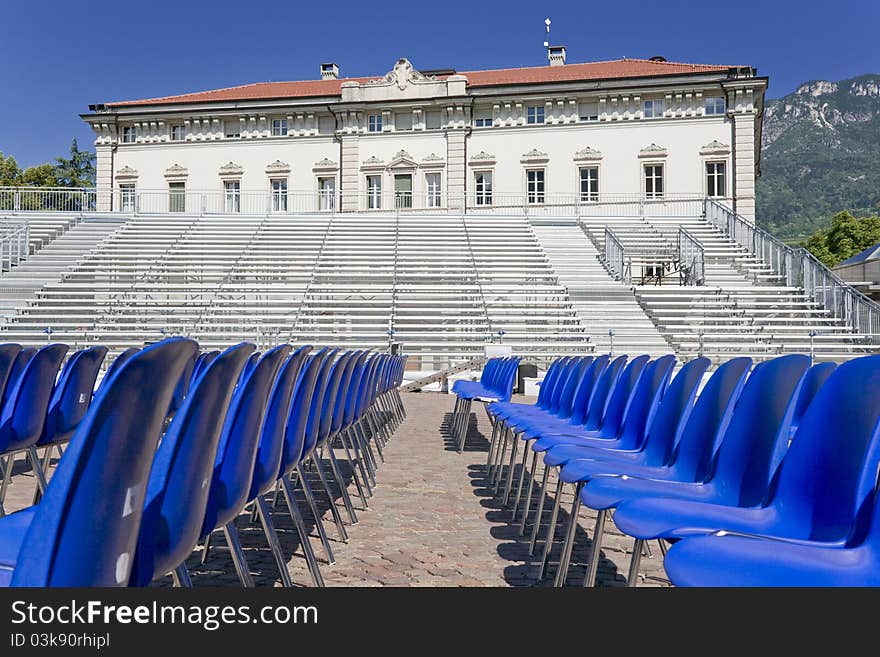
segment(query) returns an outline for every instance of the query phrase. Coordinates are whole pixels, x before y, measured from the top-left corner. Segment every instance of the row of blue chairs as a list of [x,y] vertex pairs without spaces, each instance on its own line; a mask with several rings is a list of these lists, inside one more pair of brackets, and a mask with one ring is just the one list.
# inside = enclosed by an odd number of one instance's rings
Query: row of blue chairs
[[472,402],[476,401],[486,404],[497,402],[505,402],[510,400],[516,379],[520,358],[511,356],[490,358],[485,364],[479,381],[459,380],[454,383],[452,391],[456,396],[451,425],[453,438],[457,441],[459,453],[463,451],[466,439]]
[[[383,446],[406,415],[396,390],[403,376],[405,357],[377,353],[282,345],[258,355],[253,344],[241,343],[221,352],[200,353],[196,342],[181,337],[123,353],[112,363],[76,427],[39,503],[0,518],[0,584],[22,586],[144,586],[170,573],[178,585],[192,585],[185,562],[201,542],[207,552],[210,537],[218,530],[224,534],[241,584],[254,585],[234,523],[250,504],[261,523],[284,585],[292,584],[266,499],[274,490],[283,493],[315,585],[324,584],[303,518],[294,496],[294,481],[300,485],[331,563],[332,553],[307,476],[307,463],[321,481],[342,538],[348,539],[325,468],[326,462],[352,524],[357,517],[334,452],[342,448],[365,509]],[[32,359],[67,348],[51,344],[33,354]]]
[[[554,584],[561,587],[567,579],[581,505],[597,511],[584,584],[595,585],[606,519],[611,512],[615,526],[634,539],[627,583],[635,586],[646,541],[660,539],[661,551],[672,542],[664,565],[675,584],[879,584],[880,576],[880,518],[876,491],[880,450],[880,356],[868,356],[842,364],[811,364],[805,355],[788,355],[755,365],[747,358],[735,358],[719,366],[703,384],[709,362],[701,357],[684,364],[673,378],[674,358],[574,357],[556,359],[546,373],[535,405],[495,402],[486,407],[493,424],[487,472],[504,504],[509,504],[514,480],[518,481],[512,505],[514,521],[521,511],[520,533],[526,533],[535,495],[540,493],[531,523],[530,554],[535,555],[544,528],[543,543],[536,574],[543,578],[551,565],[564,486],[572,486],[574,494],[562,540]],[[536,474],[539,456],[544,468],[539,487]],[[550,473],[556,472],[555,491],[548,488]],[[552,497],[553,503],[546,518],[545,500]],[[522,445],[522,461],[517,463],[518,446]]]

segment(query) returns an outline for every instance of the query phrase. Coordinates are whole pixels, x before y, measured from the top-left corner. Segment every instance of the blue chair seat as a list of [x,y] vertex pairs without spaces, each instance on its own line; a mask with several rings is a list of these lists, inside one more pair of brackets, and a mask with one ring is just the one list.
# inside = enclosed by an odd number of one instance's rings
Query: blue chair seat
[[546,453],[545,459],[559,451],[574,453],[579,450],[581,456],[567,460],[558,475],[565,483],[574,483],[587,480],[602,475],[624,475],[648,479],[664,479],[670,472],[670,468],[666,466],[650,466],[642,464],[636,461],[628,462],[621,457],[631,456],[634,458],[641,453],[634,454],[617,452],[611,453],[601,459],[581,458],[588,449],[566,446],[560,446]]
[[30,526],[38,507],[34,505],[0,518],[0,571],[5,567],[15,567],[26,533]]
[[618,507],[626,501],[642,497],[659,497],[711,501],[716,493],[716,487],[711,483],[698,483],[651,479],[640,479],[627,476],[616,477],[605,477],[599,476],[587,483],[581,492],[581,501],[590,508],[600,510]]

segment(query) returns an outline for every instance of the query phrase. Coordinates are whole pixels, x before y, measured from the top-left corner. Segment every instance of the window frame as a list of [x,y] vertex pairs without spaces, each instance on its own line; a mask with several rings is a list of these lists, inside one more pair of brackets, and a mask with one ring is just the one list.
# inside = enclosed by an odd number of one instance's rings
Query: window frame
[[[665,198],[666,191],[665,178],[665,162],[654,161],[642,162],[641,172],[642,178],[642,192],[644,200],[661,200]],[[660,175],[653,174],[650,178],[652,181],[652,189],[650,193],[648,191],[648,182],[649,178],[648,171],[648,167],[655,168],[659,168]],[[656,189],[658,179],[660,182],[660,189],[659,194]]]
[[[493,205],[494,170],[490,169],[473,170],[474,180],[474,202],[475,206],[490,207]],[[482,177],[482,182],[479,178]]]
[[120,199],[120,211],[125,212],[135,212],[137,203],[136,200],[137,198],[136,183],[127,182],[125,183],[119,183]]
[[[658,99],[644,99],[642,107],[642,116],[646,119],[658,119],[663,117],[665,110],[665,104],[664,99],[656,98]],[[649,105],[651,108],[649,115],[648,109]],[[659,105],[659,110],[657,109]]]
[[[704,115],[709,116],[724,116],[727,111],[726,98],[723,96],[706,96],[704,99]],[[710,102],[711,104],[711,112],[710,109]],[[719,104],[720,106],[720,112],[719,109]]]
[[527,125],[540,125],[545,124],[546,120],[545,105],[531,105],[526,107],[526,121]]
[[[707,159],[703,161],[703,171],[704,189],[705,195],[709,198],[727,198],[728,172],[727,160],[721,159]],[[722,193],[718,195],[718,179],[721,178],[722,188]],[[715,171],[710,174],[709,167],[715,167]],[[719,175],[717,168],[720,165],[723,169]],[[715,194],[710,193],[714,185]],[[710,182],[714,177],[714,182],[710,184]]]
[[370,133],[381,133],[383,130],[383,116],[382,112],[377,114],[369,114],[367,124],[367,131]]
[[[318,210],[321,212],[335,212],[336,208],[336,196],[337,184],[335,175],[330,175],[326,176],[317,176],[318,200]],[[330,181],[331,183],[329,190],[323,187],[324,181]]]
[[[185,141],[186,136],[185,129],[185,124],[181,123],[176,123],[171,125],[170,132],[170,141],[175,142]],[[179,131],[178,135],[179,136],[175,137],[175,131]]]
[[474,127],[479,128],[488,128],[494,126],[494,119],[491,117],[474,117]]
[[[378,210],[382,209],[383,178],[383,174],[366,174],[366,182],[365,180],[367,195],[367,210]],[[377,184],[375,185],[371,184],[374,180]]]
[[[578,193],[579,202],[584,203],[595,203],[599,201],[600,195],[600,183],[601,179],[600,168],[598,164],[579,164],[577,167]],[[583,173],[588,171],[595,171],[595,175],[594,180],[585,179]],[[584,183],[587,182],[588,190],[584,192]],[[594,182],[594,190],[588,189]]]
[[[186,181],[171,181],[168,183],[169,197],[169,213],[186,213]],[[179,207],[176,203],[180,203]]]
[[136,143],[138,134],[137,136],[138,131],[136,126],[133,125],[129,126],[123,126],[122,131],[122,142],[127,144]]
[[241,213],[241,182],[238,178],[233,180],[223,180],[224,202],[224,212],[229,213]]
[[442,207],[442,173],[438,171],[430,171],[425,173],[425,197],[426,207],[431,208],[438,208]]
[[[530,167],[525,169],[526,191],[526,203],[529,205],[542,205],[546,203],[546,167]],[[534,181],[530,179],[534,173]]]
[[271,136],[276,137],[286,137],[289,133],[289,123],[287,118],[273,118],[271,122]]
[[[288,179],[284,177],[279,178],[270,178],[270,191],[272,198],[272,212],[288,212]],[[275,189],[277,184],[280,189]]]

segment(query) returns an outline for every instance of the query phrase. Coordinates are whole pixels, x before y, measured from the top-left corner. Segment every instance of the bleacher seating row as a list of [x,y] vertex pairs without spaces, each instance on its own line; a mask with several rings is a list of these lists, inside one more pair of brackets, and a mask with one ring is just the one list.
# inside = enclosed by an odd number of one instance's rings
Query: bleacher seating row
[[563,586],[568,578],[580,510],[583,504],[597,513],[583,584],[595,585],[605,525],[610,513],[617,528],[634,539],[627,583],[636,586],[645,541],[659,539],[671,583],[685,585],[880,586],[880,502],[877,481],[880,451],[880,356],[863,356],[839,365],[824,362],[812,366],[807,356],[791,354],[756,364],[745,356],[726,361],[704,381],[710,360],[698,357],[684,364],[673,378],[676,359],[671,354],[655,359],[600,356],[566,357],[554,361],[544,378],[535,405],[497,401],[486,406],[493,428],[487,461],[488,476],[524,536],[531,522],[530,551],[534,556],[543,538],[536,576],[543,579],[552,565],[564,486],[573,486],[574,496],[558,557],[554,585]]
[[[348,540],[345,522],[335,502],[337,489],[350,523],[356,522],[356,512],[335,453],[343,449],[363,509],[371,495],[382,448],[406,414],[396,389],[402,379],[405,357],[360,350],[347,351],[282,344],[259,354],[253,344],[241,343],[222,351],[201,351],[194,340],[175,337],[141,348],[130,348],[118,356],[95,388],[106,346],[95,346],[76,352],[62,365],[68,346],[56,343],[37,349],[14,344],[0,345],[0,386],[3,390],[0,456],[5,462],[0,502],[7,490],[16,456],[25,452],[38,481],[34,504],[7,515],[0,504],[0,586],[146,586],[170,573],[178,585],[192,585],[185,563],[199,543],[206,555],[213,532],[222,530],[242,586],[254,585],[234,522],[248,505],[259,518],[276,563],[282,585],[293,585],[265,496],[283,493],[315,586],[324,584],[293,489],[297,483],[302,489],[330,564],[334,558],[305,469],[309,461],[320,481],[341,538]],[[50,479],[46,481],[51,454],[67,445]]]

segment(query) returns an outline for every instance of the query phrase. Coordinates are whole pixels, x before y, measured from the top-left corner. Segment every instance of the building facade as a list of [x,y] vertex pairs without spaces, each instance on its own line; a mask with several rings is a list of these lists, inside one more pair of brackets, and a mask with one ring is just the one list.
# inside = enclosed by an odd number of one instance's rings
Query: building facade
[[281,212],[462,209],[560,205],[709,196],[727,199],[743,217],[754,220],[755,178],[759,170],[761,118],[767,80],[750,67],[672,63],[660,58],[566,64],[564,48],[551,48],[549,66],[468,72],[416,70],[407,59],[399,59],[388,73],[378,78],[340,78],[336,64],[321,64],[321,80],[265,83],[162,98],[92,105],[83,118],[95,131],[100,209],[187,212]]

